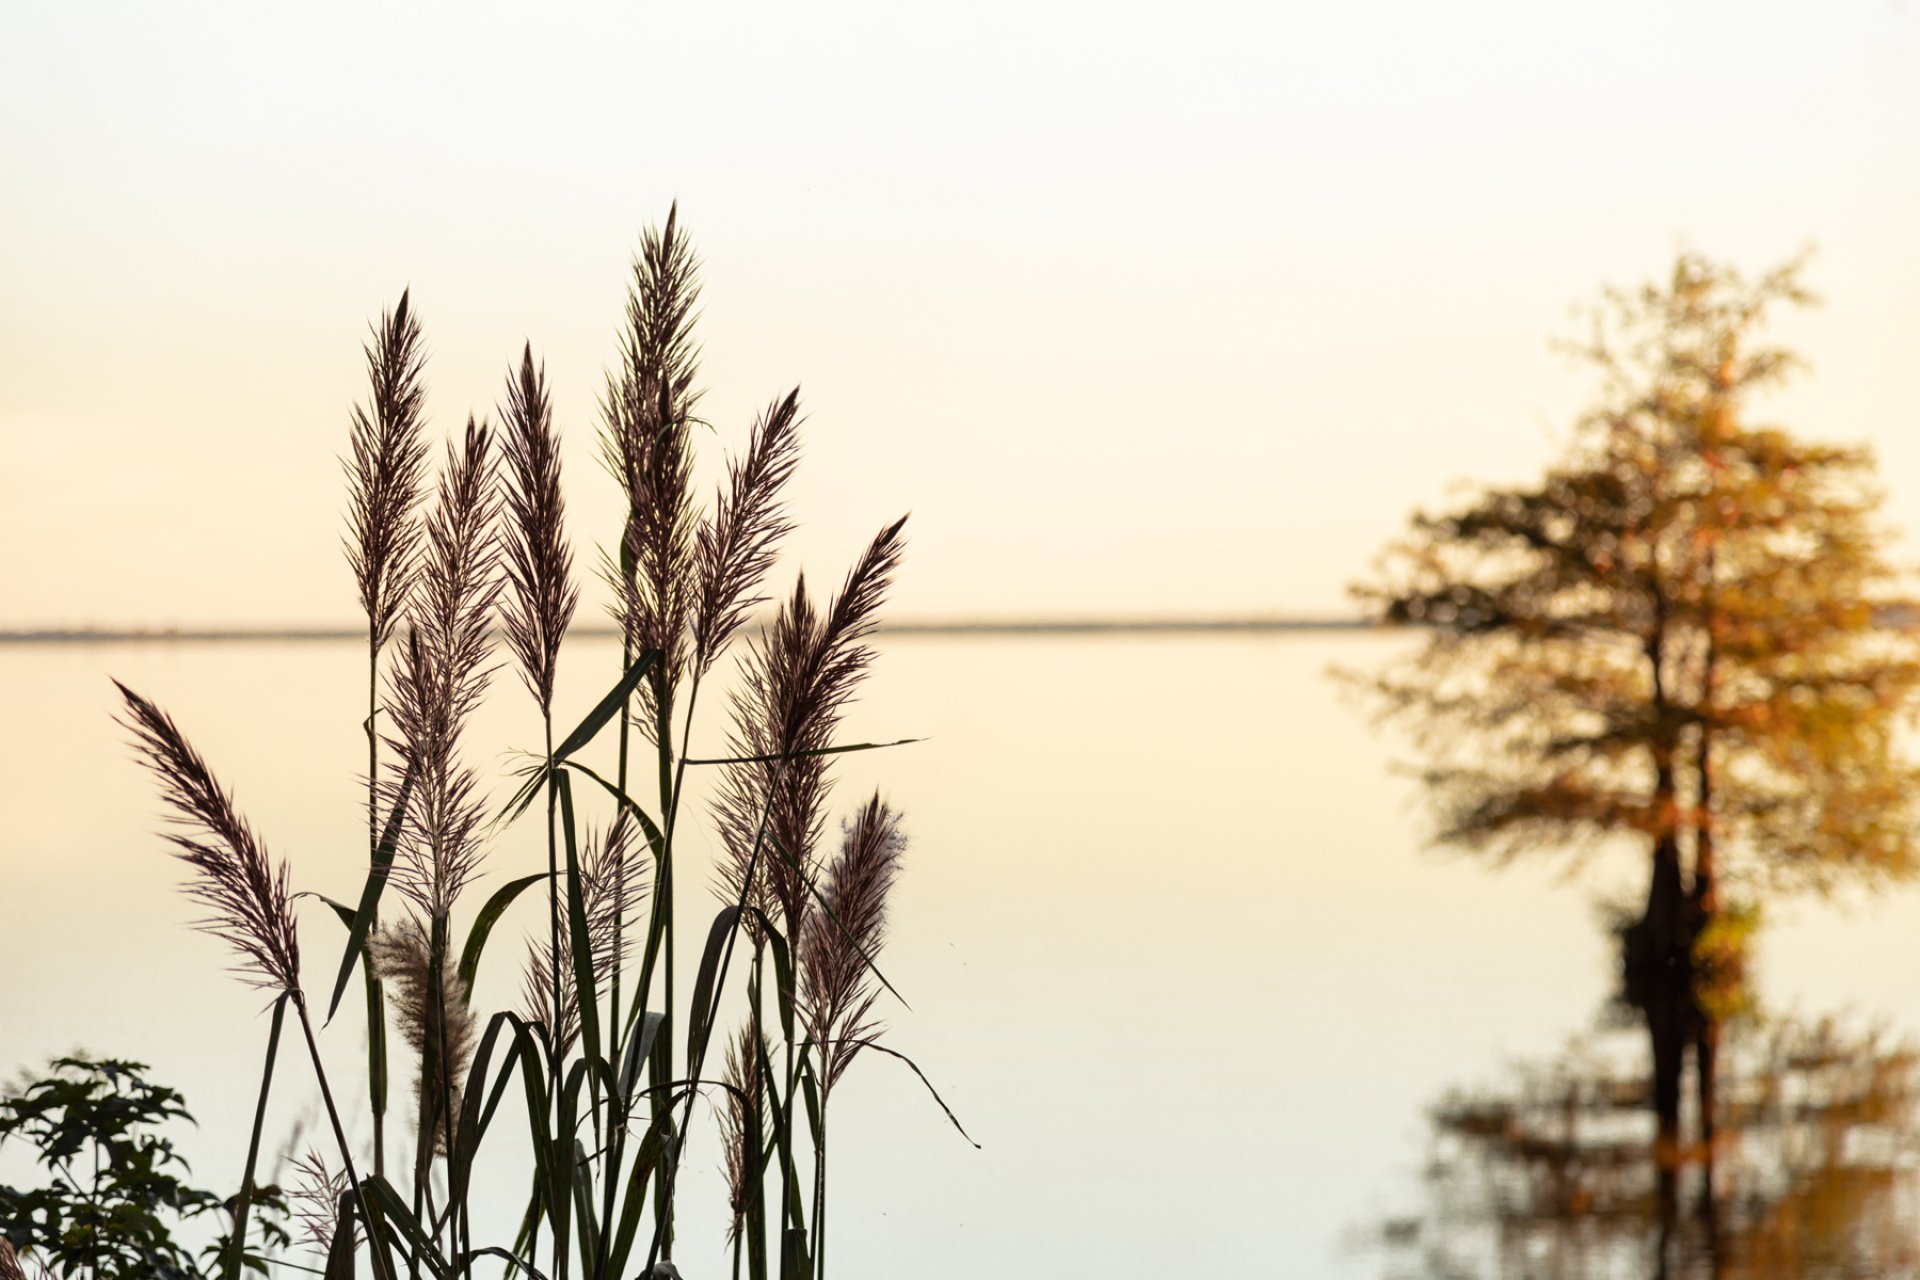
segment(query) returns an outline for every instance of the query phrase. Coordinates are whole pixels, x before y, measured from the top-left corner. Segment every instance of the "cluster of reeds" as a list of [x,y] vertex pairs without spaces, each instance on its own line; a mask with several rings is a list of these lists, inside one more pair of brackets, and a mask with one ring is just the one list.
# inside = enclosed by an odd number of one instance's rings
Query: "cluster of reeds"
[[[406,295],[366,345],[372,398],[352,418],[348,552],[368,624],[368,872],[356,903],[327,901],[348,932],[325,1012],[333,1017],[358,967],[367,1008],[369,1147],[351,1144],[319,1053],[304,991],[287,866],[273,864],[208,768],[164,711],[123,685],[127,723],[179,826],[170,837],[193,872],[187,891],[208,907],[207,927],[238,949],[244,977],[278,992],[233,1239],[242,1243],[284,1012],[295,1010],[329,1115],[338,1167],[310,1155],[305,1221],[330,1277],[467,1276],[483,1258],[544,1280],[672,1275],[679,1173],[710,1114],[729,1185],[733,1273],[801,1280],[825,1275],[827,1105],[853,1059],[876,1044],[887,901],[905,846],[898,815],[875,794],[827,841],[832,757],[877,745],[840,742],[840,717],[873,662],[869,638],[902,555],[904,519],[883,528],[824,602],[799,579],[770,622],[743,642],[724,755],[692,757],[694,715],[704,683],[755,615],[790,519],[782,494],[800,456],[798,391],[772,400],[709,503],[694,491],[698,262],[672,213],[636,256],[619,358],[602,397],[601,456],[627,499],[624,523],[602,561],[623,643],[617,681],[567,734],[556,735],[555,672],[580,593],[565,527],[558,443],[545,376],[529,344],[508,376],[497,427],[471,419],[446,453],[429,501],[420,325]],[[541,716],[542,747],[500,809],[461,750],[464,726],[487,690],[495,633]],[[690,984],[674,971],[676,925],[689,905],[677,882],[677,842],[690,766],[723,771],[713,818],[726,854],[713,879],[720,901]],[[470,1191],[487,1134],[509,1090],[526,1103],[527,1209],[511,1236],[473,1216]],[[475,979],[497,921],[532,886],[545,886],[546,916],[524,959],[522,1007],[488,1013],[474,1007]],[[473,912],[462,901],[488,859],[507,858],[512,824],[544,800],[545,867],[506,880]],[[410,1066],[412,1159],[389,1171],[389,1032],[397,1028]],[[617,737],[616,765],[602,773],[579,758],[609,728]],[[608,810],[597,837],[584,824],[588,799]],[[715,1039],[726,1045],[720,1078],[708,1067]]]

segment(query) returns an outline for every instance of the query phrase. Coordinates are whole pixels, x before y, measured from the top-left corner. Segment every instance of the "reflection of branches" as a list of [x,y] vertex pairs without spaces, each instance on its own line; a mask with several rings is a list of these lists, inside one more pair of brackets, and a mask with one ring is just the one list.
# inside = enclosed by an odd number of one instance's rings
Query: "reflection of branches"
[[[1435,1108],[1425,1212],[1388,1225],[1383,1238],[1392,1276],[1549,1278],[1567,1280],[1656,1274],[1729,1280],[1905,1274],[1920,1264],[1920,1249],[1907,1236],[1920,1195],[1912,1165],[1920,1149],[1914,1105],[1920,1100],[1920,1056],[1907,1046],[1824,1022],[1775,1022],[1731,1039],[1720,1096],[1719,1198],[1710,1206],[1687,1203],[1663,1257],[1645,1061],[1627,1050],[1632,1038],[1609,1038],[1605,1045],[1576,1044],[1554,1061],[1519,1069],[1508,1085],[1484,1093],[1452,1093]],[[1681,1153],[1696,1199],[1701,1151]]]

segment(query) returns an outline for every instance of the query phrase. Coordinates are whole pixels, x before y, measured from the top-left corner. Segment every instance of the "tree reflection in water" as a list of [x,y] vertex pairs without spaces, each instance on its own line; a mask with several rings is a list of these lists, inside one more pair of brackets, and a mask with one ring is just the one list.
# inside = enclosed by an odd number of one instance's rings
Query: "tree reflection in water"
[[1731,1026],[1719,1090],[1715,1196],[1704,1196],[1704,1152],[1697,1142],[1674,1153],[1676,1177],[1658,1176],[1644,1037],[1613,1034],[1573,1046],[1558,1059],[1518,1070],[1508,1084],[1488,1093],[1452,1093],[1435,1110],[1425,1212],[1387,1225],[1383,1234],[1391,1278],[1577,1280],[1656,1277],[1666,1280],[1757,1280],[1920,1275],[1920,1223],[1917,1217],[1915,1103],[1920,1061],[1909,1047],[1833,1024],[1788,1021]]

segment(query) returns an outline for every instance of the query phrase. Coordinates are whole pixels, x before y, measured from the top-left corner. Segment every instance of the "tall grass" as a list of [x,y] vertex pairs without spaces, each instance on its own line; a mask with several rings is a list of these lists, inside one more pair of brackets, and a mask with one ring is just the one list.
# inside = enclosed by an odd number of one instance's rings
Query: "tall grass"
[[[600,454],[626,506],[600,557],[623,643],[607,694],[586,710],[556,706],[557,671],[578,598],[549,387],[529,343],[508,373],[498,429],[473,419],[446,449],[428,510],[421,326],[406,294],[366,346],[371,398],[350,423],[348,558],[368,621],[368,869],[358,894],[323,899],[347,930],[327,1012],[332,1017],[357,966],[367,994],[369,1147],[349,1142],[307,1009],[287,864],[274,862],[167,714],[123,685],[127,724],[178,823],[171,837],[212,930],[240,953],[242,977],[277,994],[226,1276],[236,1275],[284,1012],[294,1010],[326,1103],[335,1151],[307,1157],[310,1232],[327,1277],[467,1277],[484,1261],[543,1280],[675,1275],[676,1210],[689,1151],[709,1140],[727,1175],[733,1274],[808,1280],[826,1275],[827,1105],[858,1054],[878,1045],[887,903],[906,848],[899,815],[876,794],[844,820],[837,851],[826,853],[835,756],[884,744],[844,743],[839,721],[874,664],[868,642],[904,553],[904,518],[882,527],[825,600],[798,577],[765,627],[751,628],[792,521],[784,496],[801,454],[798,390],[771,399],[710,499],[696,492],[699,264],[674,212],[637,253],[617,357],[601,398]],[[462,754],[463,727],[489,690],[496,633],[538,716],[539,746],[503,804]],[[518,1009],[477,1009],[476,981],[497,925],[533,885],[544,886],[545,916],[524,959]],[[386,1164],[390,1029],[411,1060],[413,1157],[397,1182]],[[681,873],[682,828],[709,818],[724,854],[710,874],[721,905],[707,921]],[[727,740],[717,754],[696,755],[695,716],[705,682],[733,654]],[[484,1165],[527,1186],[518,1228],[473,1213],[474,1171]],[[473,908],[465,896],[484,870],[544,846],[538,857]],[[524,1103],[525,1144],[489,1138],[509,1091]],[[689,769],[719,769],[718,797],[705,814],[687,804]],[[676,932],[705,926],[697,970],[675,973]],[[586,748],[611,734],[615,766],[604,774],[583,761]],[[516,824],[539,803],[547,821],[531,843]],[[401,903],[381,916],[390,884]]]

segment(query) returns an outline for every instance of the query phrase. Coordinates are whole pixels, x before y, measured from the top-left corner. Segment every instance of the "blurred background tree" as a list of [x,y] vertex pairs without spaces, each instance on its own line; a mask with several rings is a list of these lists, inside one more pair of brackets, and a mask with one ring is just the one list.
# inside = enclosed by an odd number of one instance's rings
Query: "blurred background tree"
[[1897,750],[1896,729],[1912,707],[1920,655],[1874,516],[1879,502],[1869,450],[1812,442],[1748,420],[1750,397],[1781,382],[1798,364],[1792,353],[1761,341],[1770,308],[1810,302],[1797,260],[1753,280],[1693,253],[1682,253],[1666,283],[1607,293],[1577,354],[1602,375],[1600,405],[1581,420],[1564,458],[1534,487],[1487,490],[1450,515],[1420,515],[1356,594],[1380,623],[1425,629],[1416,653],[1363,681],[1387,716],[1411,727],[1442,843],[1505,858],[1590,849],[1597,840],[1628,838],[1650,855],[1645,909],[1623,932],[1625,992],[1649,1028],[1663,1202],[1673,1202],[1686,1052],[1695,1051],[1706,1194],[1712,1196],[1717,1045],[1724,1013],[1741,1003],[1740,944],[1752,912],[1728,910],[1728,890],[1752,903],[1772,892],[1885,882],[1912,873],[1915,767]]

